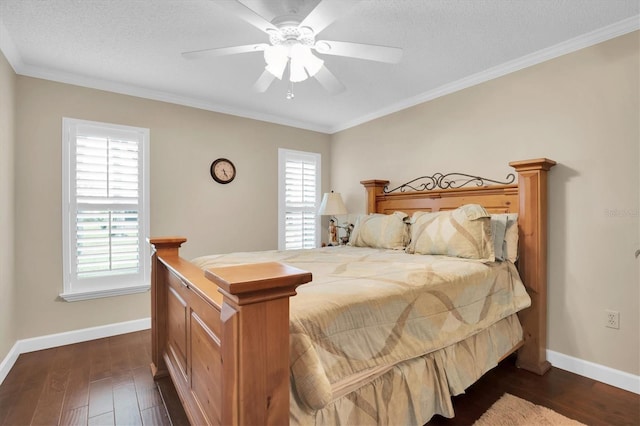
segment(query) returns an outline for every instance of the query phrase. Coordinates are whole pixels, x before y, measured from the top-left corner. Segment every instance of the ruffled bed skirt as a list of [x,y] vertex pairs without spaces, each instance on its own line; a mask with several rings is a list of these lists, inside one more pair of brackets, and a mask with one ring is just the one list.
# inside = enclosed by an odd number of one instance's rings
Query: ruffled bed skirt
[[391,366],[379,368],[378,373],[354,378],[353,383],[342,383],[334,388],[333,399],[328,405],[318,411],[308,411],[298,399],[293,386],[291,388],[290,425],[424,425],[435,413],[450,418],[455,415],[450,397],[461,393],[493,367],[522,340],[522,328],[515,314],[493,324],[488,328],[458,343],[431,353]]

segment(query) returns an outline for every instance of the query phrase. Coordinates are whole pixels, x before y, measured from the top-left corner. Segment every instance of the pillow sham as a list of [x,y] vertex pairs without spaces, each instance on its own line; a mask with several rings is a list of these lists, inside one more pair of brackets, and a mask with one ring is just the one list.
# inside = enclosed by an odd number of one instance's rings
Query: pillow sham
[[405,219],[409,217],[406,213],[400,212],[395,212],[389,215],[381,214],[376,214],[364,215],[359,217],[351,234],[349,245],[360,247],[366,247],[402,250],[406,247],[409,236],[408,225]]
[[472,259],[477,259],[487,262],[493,262],[495,258],[494,247],[491,236],[491,226],[490,215],[482,206],[475,204],[468,204],[451,211],[433,212],[415,212],[411,220],[411,241],[407,249],[407,253],[442,255]]
[[504,246],[507,223],[507,216],[503,214],[491,214],[491,230],[494,247],[495,260],[504,261],[503,246]]
[[519,238],[518,225],[518,213],[509,213],[504,215],[507,217],[507,224],[503,246],[503,255],[504,259],[515,263],[519,256],[518,251]]
[[[518,213],[505,213],[503,214],[491,214],[492,234],[493,232],[495,256],[496,260],[516,262],[518,255]],[[502,232],[502,236],[498,234],[501,232],[502,223],[504,223],[504,229]]]

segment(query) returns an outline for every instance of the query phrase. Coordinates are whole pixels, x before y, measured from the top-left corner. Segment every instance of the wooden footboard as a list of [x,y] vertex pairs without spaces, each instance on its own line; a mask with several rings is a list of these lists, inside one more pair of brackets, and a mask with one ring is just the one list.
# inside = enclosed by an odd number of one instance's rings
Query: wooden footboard
[[296,287],[311,280],[311,273],[278,263],[269,263],[210,269],[204,276],[203,271],[179,257],[179,246],[187,240],[183,238],[157,238],[150,241],[154,248],[152,282],[152,371],[155,378],[170,375],[191,423],[195,425],[216,424],[276,425],[289,424],[289,297],[296,294]]

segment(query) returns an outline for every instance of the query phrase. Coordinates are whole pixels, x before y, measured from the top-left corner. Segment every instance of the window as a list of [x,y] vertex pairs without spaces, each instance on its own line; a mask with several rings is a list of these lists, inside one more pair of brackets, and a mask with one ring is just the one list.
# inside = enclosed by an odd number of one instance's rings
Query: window
[[314,248],[319,246],[320,236],[319,218],[317,212],[320,201],[321,155],[316,153],[279,149],[279,239],[278,246],[280,250],[301,249]]
[[64,291],[61,295],[66,301],[73,301],[145,291],[149,289],[149,273],[150,255],[146,239],[149,233],[149,180],[148,159],[149,129],[63,118],[63,253]]

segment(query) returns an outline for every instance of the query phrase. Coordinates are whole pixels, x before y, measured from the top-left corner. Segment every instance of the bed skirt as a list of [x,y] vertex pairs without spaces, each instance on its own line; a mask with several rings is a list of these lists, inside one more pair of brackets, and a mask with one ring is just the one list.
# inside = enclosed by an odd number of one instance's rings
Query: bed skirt
[[322,409],[310,413],[298,399],[295,390],[291,385],[291,402],[290,425],[334,425],[338,424],[377,425],[401,424],[408,425],[424,425],[435,413],[450,418],[455,415],[450,397],[461,393],[493,367],[522,340],[522,329],[516,314],[497,322],[488,328],[458,343],[425,355],[382,369],[380,374],[361,378],[360,383],[334,388],[334,399]]

